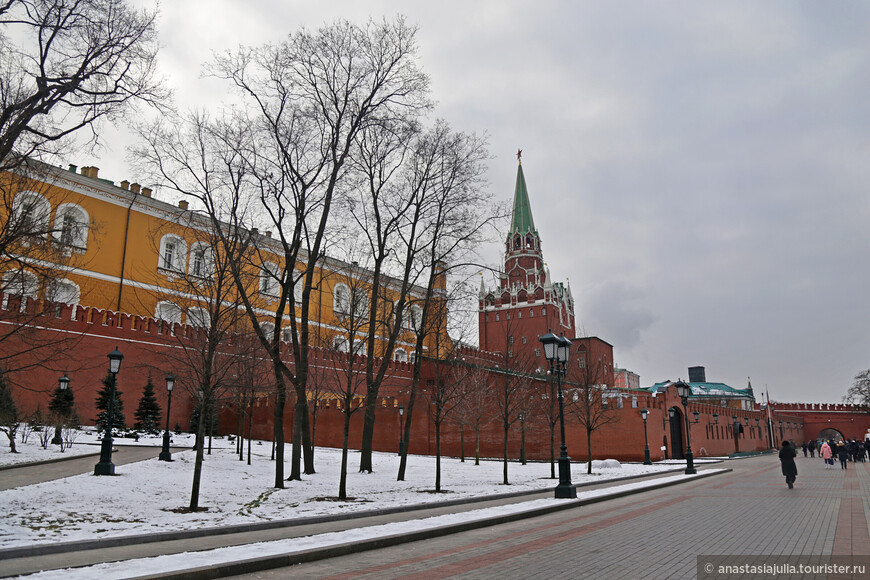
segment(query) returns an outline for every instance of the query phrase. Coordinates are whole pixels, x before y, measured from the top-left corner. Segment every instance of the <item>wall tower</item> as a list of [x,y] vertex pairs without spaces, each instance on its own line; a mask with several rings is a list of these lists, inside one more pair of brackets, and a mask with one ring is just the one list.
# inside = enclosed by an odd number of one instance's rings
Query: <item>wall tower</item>
[[545,366],[538,337],[551,330],[571,338],[575,335],[574,305],[570,285],[552,281],[549,270],[543,260],[540,235],[535,227],[519,150],[518,165],[511,223],[505,242],[504,267],[500,273],[497,288],[487,289],[482,277],[479,295],[479,344],[481,349],[496,352],[509,351],[512,356],[523,355],[532,369]]

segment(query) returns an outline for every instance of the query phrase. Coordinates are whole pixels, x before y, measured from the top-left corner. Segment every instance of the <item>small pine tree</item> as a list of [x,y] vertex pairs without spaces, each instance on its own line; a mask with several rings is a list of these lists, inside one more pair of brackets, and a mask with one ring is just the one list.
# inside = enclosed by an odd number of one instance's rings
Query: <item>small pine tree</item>
[[144,387],[142,396],[137,409],[134,414],[136,421],[134,425],[134,430],[152,434],[160,434],[161,410],[156,398],[154,386],[149,376],[148,381]]
[[0,430],[6,434],[9,441],[11,453],[17,453],[15,442],[16,433],[21,424],[21,418],[15,401],[9,388],[5,378],[5,374],[0,369]]
[[[108,374],[103,381],[103,388],[99,391],[96,403],[96,407],[100,412],[96,420],[97,429],[105,432],[108,421],[108,412],[109,392],[115,380],[112,374]],[[121,392],[115,387],[114,394],[112,430],[123,430],[126,426],[121,396]]]
[[73,390],[68,387],[62,390],[58,385],[53,392],[49,402],[49,410],[56,416],[66,419],[74,412],[75,403]]

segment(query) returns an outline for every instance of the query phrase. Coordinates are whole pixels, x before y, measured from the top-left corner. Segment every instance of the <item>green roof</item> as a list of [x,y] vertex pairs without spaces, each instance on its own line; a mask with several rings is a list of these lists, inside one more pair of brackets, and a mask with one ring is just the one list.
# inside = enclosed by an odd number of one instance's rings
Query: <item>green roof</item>
[[[705,382],[685,382],[692,388],[691,397],[707,397],[716,398],[743,397],[754,398],[752,392],[748,389],[740,389],[729,386],[723,383]],[[672,384],[672,381],[663,381],[655,384],[647,389],[652,391],[656,391]]]
[[532,216],[527,189],[523,173],[521,162],[518,165],[512,219],[510,230],[510,235],[531,233],[537,235]]

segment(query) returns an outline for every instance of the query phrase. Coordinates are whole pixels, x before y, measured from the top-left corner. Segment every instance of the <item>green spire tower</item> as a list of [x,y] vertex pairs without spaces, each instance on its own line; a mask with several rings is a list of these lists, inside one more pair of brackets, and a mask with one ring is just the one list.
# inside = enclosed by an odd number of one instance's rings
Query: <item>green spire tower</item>
[[520,157],[521,151],[518,154],[518,167],[513,206],[512,220],[509,233],[511,236],[515,234],[525,235],[530,233],[536,236],[539,234],[535,228],[529,200],[528,193]]

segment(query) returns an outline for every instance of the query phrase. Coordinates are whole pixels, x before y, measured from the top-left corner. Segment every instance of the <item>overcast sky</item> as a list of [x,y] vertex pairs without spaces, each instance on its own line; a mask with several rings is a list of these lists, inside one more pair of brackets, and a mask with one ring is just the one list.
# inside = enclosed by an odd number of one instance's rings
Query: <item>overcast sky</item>
[[[163,47],[159,62],[182,107],[217,105],[224,97],[225,85],[200,79],[201,64],[216,50],[280,39],[302,26],[312,28],[341,17],[357,22],[402,14],[419,26],[420,63],[431,76],[436,116],[447,119],[458,130],[488,133],[492,155],[488,178],[494,195],[511,202],[516,174],[516,150],[520,148],[536,226],[554,280],[571,279],[579,330],[612,343],[617,364],[641,375],[641,385],[687,377],[687,366],[705,365],[708,379],[743,388],[749,376],[757,393],[767,385],[774,401],[838,402],[858,372],[870,366],[870,268],[870,5],[860,2],[766,2],[386,1],[271,1],[187,0],[163,3],[159,25]],[[100,166],[102,178],[135,180],[123,155],[122,135],[108,134],[109,150],[76,164]],[[484,250],[494,265],[502,259],[500,243]]]

